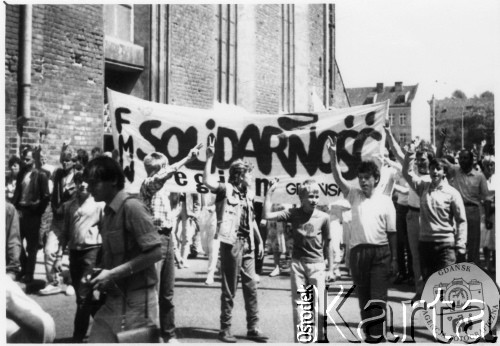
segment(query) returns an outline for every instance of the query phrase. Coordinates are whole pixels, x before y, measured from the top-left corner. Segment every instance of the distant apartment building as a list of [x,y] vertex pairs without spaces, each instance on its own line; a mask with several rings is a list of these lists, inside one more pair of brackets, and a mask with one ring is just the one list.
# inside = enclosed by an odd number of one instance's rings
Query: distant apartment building
[[417,136],[426,140],[430,140],[430,110],[428,102],[423,96],[418,94],[418,85],[406,86],[401,82],[397,81],[393,86],[386,86],[382,83],[377,83],[375,87],[347,88],[348,95],[351,106],[361,105],[375,103],[389,100],[390,104],[388,118],[389,123],[393,134],[397,141],[402,145],[409,143],[411,139]]
[[6,156],[18,153],[21,146],[36,143],[41,129],[48,127],[47,143],[43,146],[51,164],[57,164],[62,140],[71,137],[73,146],[88,150],[97,145],[109,151],[112,147],[111,132],[105,110],[107,88],[155,102],[207,109],[219,104],[237,105],[252,113],[270,114],[314,111],[319,101],[324,108],[349,106],[347,95],[335,59],[335,8],[333,4],[132,4],[11,5],[6,4],[5,84],[6,104],[5,112]]

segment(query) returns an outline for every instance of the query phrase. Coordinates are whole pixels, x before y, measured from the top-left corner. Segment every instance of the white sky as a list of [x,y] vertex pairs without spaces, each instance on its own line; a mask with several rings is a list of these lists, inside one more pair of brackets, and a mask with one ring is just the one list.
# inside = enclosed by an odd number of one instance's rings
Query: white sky
[[370,0],[337,0],[336,5],[336,57],[346,88],[374,86],[378,82],[382,82],[386,85],[393,85],[395,81],[402,81],[403,85],[420,84],[420,91],[426,99],[430,99],[433,93],[438,98],[449,97],[454,90],[460,89],[469,97],[487,90],[493,91],[498,90],[500,82],[499,66],[500,26],[500,1],[492,0],[467,1],[463,0]]

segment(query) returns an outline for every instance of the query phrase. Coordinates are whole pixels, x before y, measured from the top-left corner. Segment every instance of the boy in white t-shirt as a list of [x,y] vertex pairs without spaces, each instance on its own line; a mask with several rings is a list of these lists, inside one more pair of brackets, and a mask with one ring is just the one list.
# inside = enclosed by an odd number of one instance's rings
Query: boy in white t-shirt
[[[360,188],[351,186],[342,176],[337,160],[336,136],[333,140],[329,136],[327,146],[330,155],[333,177],[352,207],[352,218],[350,230],[351,235],[348,246],[350,250],[350,266],[359,301],[361,312],[362,322],[371,319],[371,324],[362,324],[367,342],[379,342],[385,339],[384,322],[387,296],[390,275],[397,272],[395,210],[394,205],[390,197],[382,193],[376,188],[380,178],[380,172],[378,167],[373,161],[363,161],[358,167],[358,176]],[[370,300],[377,300],[377,304],[371,304],[372,309],[365,309]]]

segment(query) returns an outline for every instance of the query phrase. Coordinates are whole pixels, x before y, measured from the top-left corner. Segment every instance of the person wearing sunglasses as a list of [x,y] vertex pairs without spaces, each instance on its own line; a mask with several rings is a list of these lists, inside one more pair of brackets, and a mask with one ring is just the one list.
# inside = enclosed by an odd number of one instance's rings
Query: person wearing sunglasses
[[32,282],[36,264],[36,260],[38,249],[42,214],[43,214],[49,202],[50,195],[49,190],[48,179],[46,175],[35,168],[35,161],[33,156],[34,150],[30,147],[26,147],[22,153],[22,168],[17,177],[16,187],[12,201],[20,215],[20,225],[21,241],[23,245],[26,238],[26,247],[23,246],[20,257],[21,265],[21,271],[20,275],[21,281],[28,283]]

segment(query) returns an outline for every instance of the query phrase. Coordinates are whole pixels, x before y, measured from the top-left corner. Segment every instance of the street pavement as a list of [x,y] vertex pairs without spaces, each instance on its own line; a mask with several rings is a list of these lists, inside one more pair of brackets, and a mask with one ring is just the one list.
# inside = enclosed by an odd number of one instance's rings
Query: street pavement
[[[177,335],[181,343],[208,343],[219,342],[217,336],[219,329],[220,301],[220,280],[217,276],[215,283],[210,286],[205,285],[207,257],[203,256],[196,259],[188,260],[189,268],[176,269],[175,299]],[[293,333],[292,309],[289,272],[285,271],[281,276],[271,278],[267,275],[272,269],[272,254],[265,257],[263,272],[258,288],[258,300],[261,331],[269,336],[269,343],[294,343]],[[73,321],[76,308],[75,296],[67,296],[63,293],[49,296],[41,296],[33,292],[29,295],[42,306],[56,321],[56,343],[70,343],[73,329]],[[331,320],[328,321],[327,329],[328,341],[337,343],[347,341],[342,334],[351,339],[349,328],[355,332],[360,320],[358,301],[354,293],[345,300],[339,311],[341,317],[331,314],[340,328],[336,329]],[[392,309],[395,332],[401,336],[403,332],[403,301],[411,299],[415,294],[408,285],[392,286],[389,291],[389,305]],[[240,284],[237,294],[233,314],[232,332],[240,342],[252,342],[245,339],[246,331],[246,323],[243,296]],[[328,304],[332,303],[342,288],[345,292],[352,286],[352,281],[346,269],[342,267],[342,277],[329,285]],[[414,336],[415,342],[430,342],[434,340],[431,333],[425,326],[419,316],[415,321]],[[43,288],[44,280],[43,252],[39,251],[35,277],[35,287],[28,287],[28,291],[36,291],[38,287]],[[406,342],[413,340],[408,334]],[[342,317],[345,321],[348,327],[342,323]],[[63,258],[67,266],[67,256]],[[411,328],[407,327],[407,335]]]

